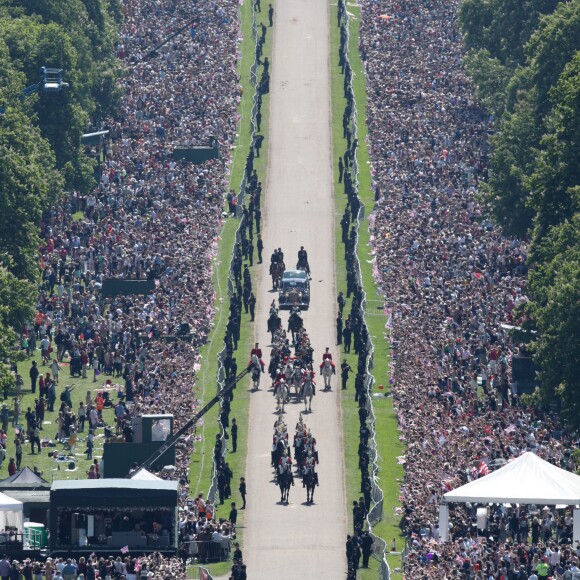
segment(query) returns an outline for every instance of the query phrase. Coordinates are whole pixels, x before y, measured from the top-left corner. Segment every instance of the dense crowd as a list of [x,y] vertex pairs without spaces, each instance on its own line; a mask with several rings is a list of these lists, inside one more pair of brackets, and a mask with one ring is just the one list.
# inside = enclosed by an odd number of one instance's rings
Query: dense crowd
[[[574,469],[571,451],[578,444],[556,417],[524,405],[512,374],[512,356],[525,353],[525,345],[514,341],[506,327],[522,323],[518,307],[526,302],[526,242],[506,237],[488,218],[487,209],[476,196],[487,173],[487,136],[494,123],[477,105],[462,65],[462,47],[456,19],[457,2],[430,2],[363,1],[360,46],[367,77],[369,139],[378,204],[371,220],[377,281],[386,296],[393,343],[392,384],[402,437],[407,447],[404,458],[405,476],[401,492],[403,525],[410,538],[411,553],[406,562],[407,578],[529,578],[536,571],[541,578],[546,557],[551,574],[562,574],[575,565],[576,554],[564,544],[557,559],[552,557],[557,542],[570,541],[571,515],[564,510],[531,513],[519,508],[516,515],[527,533],[515,533],[513,509],[493,514],[489,536],[477,541],[472,511],[458,505],[451,513],[451,543],[438,544],[437,509],[442,494],[529,450],[565,469]],[[549,531],[528,537],[526,525]]]
[[134,557],[129,554],[115,557],[100,557],[93,555],[76,559],[70,558],[48,558],[43,562],[27,558],[21,561],[4,556],[0,561],[0,574],[4,577],[13,580],[25,579],[46,580],[86,580],[122,578],[130,580],[153,578],[162,580],[183,577],[185,572],[184,563],[178,558],[165,558],[159,553],[154,553],[147,556]]
[[[196,376],[200,363],[199,346],[205,342],[212,324],[214,295],[211,283],[211,259],[216,250],[228,175],[229,152],[235,140],[240,93],[235,63],[239,33],[238,3],[225,0],[201,4],[171,0],[128,0],[123,3],[124,26],[116,51],[124,69],[121,102],[117,117],[106,122],[108,137],[93,154],[100,159],[99,186],[87,196],[73,194],[68,203],[47,212],[42,224],[42,286],[38,299],[35,326],[24,331],[23,345],[32,350],[39,341],[46,364],[53,351],[58,361],[69,361],[72,376],[106,373],[122,385],[126,402],[133,402],[131,414],[172,413],[178,429],[197,407]],[[201,517],[196,507],[187,503],[189,459],[196,439],[190,433],[177,447],[176,470],[169,475],[182,481],[183,535],[197,533],[231,535],[231,524]],[[172,160],[173,148],[218,143],[221,158],[198,165]],[[154,281],[154,290],[141,294],[102,295],[103,280],[111,278]],[[43,383],[58,380],[58,370],[43,377]],[[156,51],[152,50],[172,35],[172,39]],[[48,390],[39,397],[48,403]],[[183,33],[174,36],[174,32],[183,27]]]

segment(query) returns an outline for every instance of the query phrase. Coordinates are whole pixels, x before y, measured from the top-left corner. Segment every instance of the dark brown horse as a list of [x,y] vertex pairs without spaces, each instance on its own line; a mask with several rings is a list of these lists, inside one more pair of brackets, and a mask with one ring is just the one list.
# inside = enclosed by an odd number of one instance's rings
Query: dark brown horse
[[272,277],[272,283],[274,291],[278,290],[281,282],[282,276],[285,270],[285,264],[282,262],[273,262],[270,266],[270,274]]

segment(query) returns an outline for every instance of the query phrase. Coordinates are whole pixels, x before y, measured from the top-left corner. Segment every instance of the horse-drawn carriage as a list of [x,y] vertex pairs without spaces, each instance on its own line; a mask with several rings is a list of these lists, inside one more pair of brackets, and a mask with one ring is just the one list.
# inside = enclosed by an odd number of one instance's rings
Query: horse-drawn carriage
[[310,302],[310,287],[308,274],[302,270],[287,270],[283,272],[278,288],[279,292],[279,304],[281,309],[288,308],[297,307],[301,309],[308,309]]

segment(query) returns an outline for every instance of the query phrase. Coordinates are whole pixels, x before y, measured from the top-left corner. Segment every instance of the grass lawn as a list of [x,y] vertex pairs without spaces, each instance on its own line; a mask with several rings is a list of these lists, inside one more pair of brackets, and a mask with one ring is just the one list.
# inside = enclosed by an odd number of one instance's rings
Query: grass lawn
[[[213,279],[216,296],[216,316],[210,339],[201,351],[203,361],[199,379],[201,391],[200,397],[205,402],[215,394],[217,387],[218,355],[222,348],[229,311],[228,281],[230,262],[240,221],[236,218],[228,218],[225,222],[220,235],[218,255],[215,262]],[[250,72],[255,53],[255,42],[252,32],[252,0],[245,0],[240,9],[242,39],[238,67],[243,93],[238,110],[240,117],[238,138],[232,158],[230,188],[238,191],[242,180],[247,156],[251,143],[251,116],[254,93]],[[241,500],[237,491],[240,477],[245,475],[247,448],[247,434],[250,379],[240,382],[234,393],[234,399],[231,404],[230,420],[235,417],[239,426],[237,453],[229,453],[226,458],[234,474],[232,485],[233,495],[217,513],[219,517],[227,517],[231,501],[236,501],[239,508]],[[195,496],[202,491],[206,494],[211,484],[213,442],[219,430],[219,409],[216,405],[204,418],[202,440],[191,458],[190,473],[190,495]],[[235,356],[238,366],[238,372],[242,370],[254,339],[254,324],[250,320],[249,314],[242,313],[241,336]],[[265,137],[259,157],[255,159],[254,164],[260,179],[264,185],[267,166],[269,95],[264,95],[262,101],[262,120],[260,133]],[[225,575],[231,569],[231,561],[212,564],[207,566],[213,576]],[[244,511],[238,511],[237,540],[243,548],[244,523]],[[268,28],[262,59],[267,56],[271,59],[272,28]],[[261,22],[268,25],[267,9],[256,14],[258,27]],[[257,285],[257,275],[255,267],[252,273],[253,287]],[[257,265],[257,253],[254,252],[254,265]],[[263,67],[257,69],[258,80]],[[256,309],[260,307],[260,299],[258,295]]]
[[[86,459],[86,437],[88,433],[88,420],[83,434],[79,432],[73,454],[75,465],[75,470],[68,470],[68,461],[60,463],[47,456],[49,452],[58,451],[69,455],[68,448],[56,441],[57,431],[56,420],[60,403],[60,395],[66,386],[74,386],[71,397],[73,405],[72,409],[76,414],[80,401],[84,402],[88,390],[94,398],[108,378],[123,387],[123,380],[101,374],[94,383],[92,370],[87,373],[87,379],[71,378],[67,361],[61,363],[54,413],[46,411],[40,440],[49,439],[55,446],[43,447],[41,453],[31,454],[30,445],[23,445],[22,467],[27,466],[32,469],[36,466],[46,480],[50,482],[55,479],[85,479],[90,465],[94,461]],[[28,407],[34,408],[35,398],[39,398],[39,392],[32,394],[30,385],[29,372],[33,360],[37,361],[39,372],[44,373],[51,371],[48,366],[42,366],[40,350],[38,350],[28,359],[18,363],[18,370],[24,380],[23,396],[19,424],[26,430],[26,421],[24,416]],[[6,459],[0,471],[0,478],[8,477],[8,460],[15,455],[15,435],[11,415],[7,434]],[[96,430],[93,458],[100,460],[103,454],[104,428]],[[108,425],[114,426],[113,408],[103,410],[103,418]],[[117,402],[116,389],[110,390],[112,401]],[[6,403],[10,408],[14,393],[10,393]]]
[[[399,550],[403,548],[403,542],[398,525],[400,517],[394,515],[394,508],[399,505],[399,484],[403,476],[402,466],[398,465],[396,459],[404,450],[398,436],[396,416],[389,393],[389,344],[387,339],[386,318],[382,312],[384,297],[378,292],[373,277],[368,216],[372,211],[374,203],[374,193],[372,189],[369,155],[367,145],[365,76],[358,50],[358,30],[360,18],[360,7],[349,4],[348,11],[350,15],[349,58],[353,71],[353,85],[358,115],[358,132],[359,196],[365,205],[365,218],[361,221],[358,250],[364,286],[367,295],[366,322],[374,344],[373,373],[376,382],[373,394],[373,402],[376,418],[375,426],[379,460],[378,464],[380,483],[385,497],[383,520],[373,528],[373,532],[387,541],[389,547],[394,537]],[[347,200],[343,185],[338,183],[338,158],[346,149],[346,142],[342,133],[342,116],[346,102],[343,91],[343,77],[338,66],[338,50],[340,42],[340,31],[336,24],[337,5],[331,4],[331,65],[333,120],[333,148],[336,224],[340,222]],[[350,379],[348,390],[343,392],[342,403],[345,455],[347,506],[350,527],[352,523],[352,502],[360,496],[360,472],[358,468],[358,405],[354,400],[354,379]],[[343,291],[346,297],[346,266],[340,228],[336,229],[337,289]],[[365,579],[376,578],[378,573],[378,562],[371,558],[370,569],[359,571],[359,578]],[[400,566],[400,558],[396,556],[387,556],[391,570]],[[358,355],[343,355],[355,370]],[[345,313],[350,312],[350,300],[345,307]]]

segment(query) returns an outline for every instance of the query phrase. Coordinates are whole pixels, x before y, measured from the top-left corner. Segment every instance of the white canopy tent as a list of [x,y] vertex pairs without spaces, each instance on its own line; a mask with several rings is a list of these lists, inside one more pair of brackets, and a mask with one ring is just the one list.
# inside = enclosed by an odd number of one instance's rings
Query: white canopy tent
[[0,530],[4,530],[7,526],[16,527],[18,532],[23,532],[23,503],[4,494],[0,493]]
[[137,471],[131,476],[131,479],[138,480],[160,480],[162,479],[158,477],[147,470],[143,468],[142,468]]
[[542,459],[533,453],[527,452],[495,472],[448,492],[443,496],[444,502],[440,507],[439,520],[440,537],[446,542],[448,534],[449,511],[446,503],[502,503],[564,505],[574,506],[574,541],[580,541],[580,476],[574,474],[557,467]]

